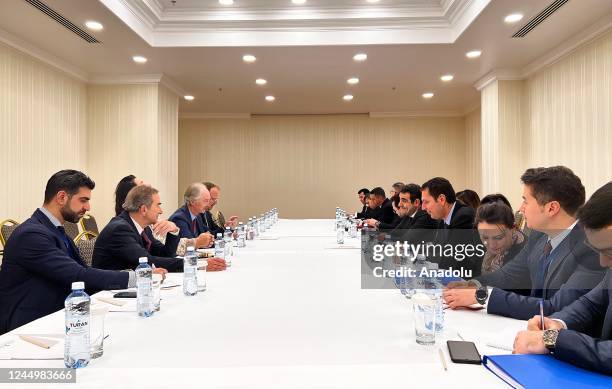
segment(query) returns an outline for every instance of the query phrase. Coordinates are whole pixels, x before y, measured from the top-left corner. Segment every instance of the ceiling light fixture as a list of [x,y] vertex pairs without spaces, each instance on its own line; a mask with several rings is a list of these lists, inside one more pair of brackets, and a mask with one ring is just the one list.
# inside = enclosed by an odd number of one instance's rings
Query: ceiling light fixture
[[96,31],[99,31],[103,29],[103,25],[100,23],[99,22],[90,20],[85,22],[85,25],[88,29]]
[[263,85],[267,84],[267,80],[266,80],[262,78],[259,78],[255,80],[255,83],[258,85]]
[[245,56],[244,54],[242,58],[244,62],[246,62],[251,63],[256,61],[256,57],[255,56],[250,54],[246,54]]
[[367,58],[367,54],[363,53],[359,53],[355,55],[354,54],[353,59],[356,61],[361,62],[366,60]]
[[451,74],[447,74],[440,77],[441,81],[445,82],[449,82],[453,80],[454,78],[455,77]]
[[218,0],[219,4],[224,5],[233,5],[234,1],[232,0]]
[[365,0],[369,3],[377,3],[381,0]]
[[474,50],[466,53],[466,57],[471,59],[480,57],[482,53],[480,50]]
[[519,21],[523,18],[523,14],[518,13],[514,13],[506,16],[504,19],[505,22],[511,24],[511,23],[515,23]]
[[132,58],[134,62],[138,63],[143,64],[147,62],[147,58],[143,56],[133,56]]
[[185,95],[184,98],[184,99],[188,101],[192,101],[194,100],[194,96],[189,95]]
[[423,93],[422,96],[425,99],[432,99],[430,98],[434,97],[434,93],[432,92],[425,92],[427,93]]
[[299,5],[307,3],[306,2],[306,0],[292,0],[292,3],[295,4]]
[[354,100],[352,99],[354,98],[353,95],[348,94],[343,96],[343,100],[348,101]]
[[356,77],[352,77],[347,80],[347,83],[353,85],[358,84],[360,80]]
[[275,101],[275,97],[271,95],[267,95],[269,96],[265,96],[265,100],[269,102],[271,102]]

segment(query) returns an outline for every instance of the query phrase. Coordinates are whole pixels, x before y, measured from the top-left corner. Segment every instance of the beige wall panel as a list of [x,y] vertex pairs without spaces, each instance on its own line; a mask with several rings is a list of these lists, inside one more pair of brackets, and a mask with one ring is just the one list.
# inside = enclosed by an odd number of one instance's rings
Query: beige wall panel
[[481,113],[480,109],[476,109],[465,116],[466,150],[466,184],[468,188],[474,190],[482,197],[482,169],[481,162],[482,158],[481,141]]
[[177,197],[178,187],[178,109],[179,102],[178,96],[163,86],[159,86],[158,101],[158,129],[159,133],[157,146],[158,150],[158,176],[154,183],[159,190],[163,204],[164,215],[169,216],[175,210],[175,206],[179,201]]
[[466,187],[464,118],[370,118],[365,115],[325,115],[319,116],[303,116],[255,117],[251,119],[184,119],[179,121],[179,194],[190,182],[208,180],[216,182],[222,189],[222,201],[219,207],[225,212],[247,217],[276,206],[285,218],[331,218],[337,205],[351,211],[357,209],[356,191],[362,187],[383,186],[386,191],[397,180],[421,183],[436,175],[448,176],[459,190]]
[[62,169],[86,169],[86,88],[85,84],[67,76],[12,48],[0,44],[0,166],[2,166],[2,181],[0,193],[0,219],[11,218],[22,221],[29,217],[35,208],[42,205],[45,185],[50,175]]

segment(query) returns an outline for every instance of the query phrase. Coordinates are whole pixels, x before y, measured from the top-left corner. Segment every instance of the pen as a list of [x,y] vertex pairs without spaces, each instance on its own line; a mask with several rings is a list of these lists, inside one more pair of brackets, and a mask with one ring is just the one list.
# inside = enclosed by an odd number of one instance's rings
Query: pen
[[440,348],[438,349],[441,362],[444,369],[446,371],[448,370],[447,367],[446,361],[443,353],[441,349]]
[[541,323],[541,329],[544,330],[545,330],[544,317],[544,304],[543,299],[540,299],[539,302],[540,313]]

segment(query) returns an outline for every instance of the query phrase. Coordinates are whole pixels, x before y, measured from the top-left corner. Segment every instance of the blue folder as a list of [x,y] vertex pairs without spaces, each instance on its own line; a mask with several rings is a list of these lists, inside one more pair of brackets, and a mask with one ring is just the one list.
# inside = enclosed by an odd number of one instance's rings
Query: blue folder
[[483,365],[489,370],[514,388],[536,388],[540,389],[551,388],[612,388],[612,377],[579,368],[570,364],[556,359],[549,355],[500,355],[484,356]]

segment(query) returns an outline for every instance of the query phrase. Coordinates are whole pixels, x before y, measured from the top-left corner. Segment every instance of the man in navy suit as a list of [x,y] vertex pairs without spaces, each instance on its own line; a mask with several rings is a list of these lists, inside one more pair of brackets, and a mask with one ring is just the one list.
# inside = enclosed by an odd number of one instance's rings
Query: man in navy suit
[[[181,272],[183,268],[183,259],[175,257],[179,239],[179,229],[173,222],[166,220],[158,221],[158,217],[162,213],[160,197],[157,189],[147,185],[140,185],[131,189],[127,196],[123,207],[124,211],[112,219],[100,233],[95,244],[92,263],[93,267],[112,270],[136,269],[140,257],[148,257],[150,264],[166,269],[171,272]],[[154,238],[154,234],[161,237],[166,236],[165,244]]]
[[[583,228],[577,224],[576,213],[580,206],[584,203],[585,191],[580,179],[568,168],[562,166],[528,169],[521,178],[523,184],[523,203],[521,210],[526,218],[528,227],[536,231],[530,235],[528,243],[516,257],[497,271],[485,274],[471,281],[471,285],[460,284],[461,288],[448,289],[444,293],[444,298],[452,309],[477,303],[486,304],[488,313],[496,314],[526,320],[539,312],[539,303],[542,299],[545,314],[551,314],[562,309],[595,287],[603,279],[604,271],[598,264],[597,254],[584,244],[585,237]],[[525,290],[527,295],[518,294],[516,290]],[[493,287],[489,296],[487,286]]]
[[179,237],[184,238],[195,240],[195,248],[202,248],[210,247],[214,241],[214,237],[204,225],[202,218],[198,216],[204,212],[211,199],[210,193],[204,184],[197,182],[189,185],[184,194],[184,198],[185,204],[174,212],[170,217],[169,220],[175,223],[180,230]]
[[370,202],[374,203],[366,223],[371,227],[375,227],[378,222],[387,224],[391,224],[396,216],[394,211],[392,202],[387,198],[384,189],[377,187],[370,191],[369,195],[370,197]]
[[54,174],[47,182],[43,207],[37,209],[30,218],[17,227],[6,244],[2,266],[0,270],[0,334],[21,326],[29,322],[52,313],[63,308],[65,298],[70,292],[72,282],[83,281],[88,291],[92,293],[98,290],[121,289],[135,286],[135,276],[133,272],[108,271],[90,268],[83,262],[75,245],[67,236],[63,228],[64,221],[76,223],[90,208],[89,202],[95,183],[83,173],[75,170],[64,170]]
[[[584,368],[612,375],[612,211],[612,181],[608,183],[594,193],[590,199],[579,211],[578,217],[584,228],[588,244],[599,254],[600,265],[608,269],[605,278],[597,287],[562,310],[544,319],[544,328],[542,328],[540,315],[534,316],[528,323],[528,330],[519,332],[514,343],[514,353],[546,354],[550,353],[556,358]],[[595,333],[595,337],[586,334]]]

